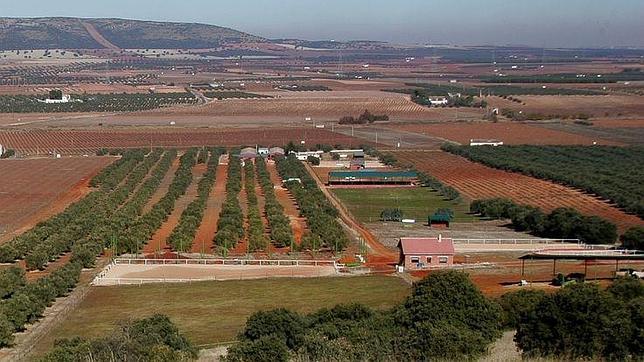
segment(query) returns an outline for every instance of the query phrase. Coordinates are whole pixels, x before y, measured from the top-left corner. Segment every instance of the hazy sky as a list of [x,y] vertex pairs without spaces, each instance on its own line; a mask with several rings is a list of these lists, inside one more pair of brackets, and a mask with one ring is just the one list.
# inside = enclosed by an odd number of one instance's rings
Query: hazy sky
[[119,17],[137,19],[207,23],[229,27],[270,38],[291,37],[305,39],[335,39],[340,40],[363,39],[413,43],[493,44],[524,44],[551,47],[579,47],[644,46],[644,0],[381,0],[163,0],[0,0],[0,16],[18,17],[37,16]]

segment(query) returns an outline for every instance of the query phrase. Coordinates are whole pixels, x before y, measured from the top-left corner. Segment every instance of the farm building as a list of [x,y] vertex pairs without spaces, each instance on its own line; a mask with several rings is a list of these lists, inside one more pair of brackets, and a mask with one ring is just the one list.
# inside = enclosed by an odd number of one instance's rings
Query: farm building
[[255,159],[257,156],[257,152],[255,148],[248,147],[243,149],[242,149],[240,153],[240,158],[244,160],[251,159]]
[[269,150],[270,149],[261,147],[257,149],[257,151],[258,155],[262,157],[267,157],[269,154]]
[[305,161],[310,157],[314,157],[321,158],[324,152],[322,151],[306,151],[304,152],[291,152],[296,155],[297,159],[301,161]]
[[401,238],[398,247],[400,250],[400,258],[399,265],[406,270],[417,270],[435,267],[453,266],[455,251],[452,239],[443,238],[440,234],[438,238]]
[[470,142],[470,146],[502,146],[504,143],[502,141],[494,139],[471,139]]
[[412,171],[392,171],[370,170],[353,170],[351,171],[333,171],[329,172],[329,185],[414,185],[418,183],[418,176],[416,172]]
[[279,157],[281,157],[285,155],[285,152],[283,148],[277,147],[273,147],[269,149],[269,158],[273,159]]
[[429,101],[431,105],[436,106],[444,106],[448,104],[449,102],[447,98],[443,97],[439,98],[428,98],[428,102]]
[[1,156],[3,155],[5,151],[3,145],[0,144],[0,156]]
[[433,228],[449,228],[451,219],[449,215],[445,214],[435,214],[428,217],[428,225]]
[[346,149],[344,150],[336,150],[330,151],[331,156],[332,155],[337,154],[341,160],[342,159],[361,157],[364,158],[365,154],[363,149]]

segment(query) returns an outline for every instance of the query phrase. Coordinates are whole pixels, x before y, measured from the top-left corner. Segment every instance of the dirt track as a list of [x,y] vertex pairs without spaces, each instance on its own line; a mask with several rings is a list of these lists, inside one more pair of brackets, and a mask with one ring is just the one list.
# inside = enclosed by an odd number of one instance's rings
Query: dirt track
[[192,253],[211,253],[213,249],[213,241],[217,228],[217,224],[222,206],[225,200],[225,188],[227,177],[228,165],[219,165],[216,172],[216,180],[207,202],[202,222],[196,233],[192,249]]

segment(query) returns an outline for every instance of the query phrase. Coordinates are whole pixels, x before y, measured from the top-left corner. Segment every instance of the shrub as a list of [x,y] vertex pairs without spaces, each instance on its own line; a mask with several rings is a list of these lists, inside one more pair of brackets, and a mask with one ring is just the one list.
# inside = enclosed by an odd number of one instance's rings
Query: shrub
[[644,250],[644,226],[636,226],[629,229],[620,237],[620,241],[622,242],[624,247],[628,249],[639,250]]

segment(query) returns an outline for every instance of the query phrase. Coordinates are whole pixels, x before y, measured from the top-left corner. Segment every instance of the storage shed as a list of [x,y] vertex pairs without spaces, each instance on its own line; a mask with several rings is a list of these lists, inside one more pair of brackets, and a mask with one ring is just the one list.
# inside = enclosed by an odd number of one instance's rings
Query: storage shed
[[254,159],[257,157],[257,152],[255,148],[248,147],[241,150],[240,154],[240,158],[243,160]]
[[285,156],[285,152],[283,148],[277,147],[273,147],[269,149],[269,158],[273,159],[276,158]]

